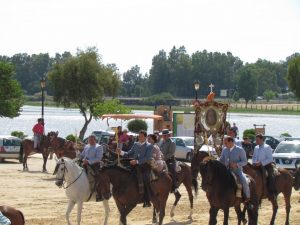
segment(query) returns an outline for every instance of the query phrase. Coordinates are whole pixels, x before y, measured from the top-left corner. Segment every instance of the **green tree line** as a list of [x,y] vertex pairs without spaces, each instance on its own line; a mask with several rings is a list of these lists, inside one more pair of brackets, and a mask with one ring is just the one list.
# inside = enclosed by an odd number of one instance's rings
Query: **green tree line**
[[[215,91],[218,97],[222,89],[228,90],[227,94],[230,98],[236,92],[237,96],[248,101],[254,100],[256,96],[269,96],[270,91],[277,93],[283,93],[287,91],[288,83],[286,77],[288,69],[288,63],[300,54],[296,53],[279,62],[273,62],[263,59],[259,59],[254,63],[243,62],[238,56],[234,56],[231,52],[223,53],[217,52],[197,51],[189,55],[184,46],[178,48],[173,47],[168,54],[165,50],[161,50],[152,58],[152,66],[148,73],[144,74],[140,71],[140,67],[136,65],[120,75],[121,83],[117,94],[126,97],[145,97],[162,93],[167,92],[176,97],[185,97],[189,98],[194,97],[194,93],[193,84],[195,80],[200,80],[200,95],[205,96],[209,91],[208,84],[213,83],[215,86]],[[30,55],[25,53],[16,54],[11,57],[4,56],[0,56],[0,61],[5,61],[11,63],[15,66],[15,79],[18,80],[25,94],[31,95],[40,91],[39,81],[55,64],[64,62],[72,56],[70,52],[65,52],[62,54],[57,53],[54,57],[50,57],[48,53],[34,54]],[[46,88],[48,95],[54,95],[53,89],[48,84]],[[115,65],[111,65],[113,70],[118,71]]]

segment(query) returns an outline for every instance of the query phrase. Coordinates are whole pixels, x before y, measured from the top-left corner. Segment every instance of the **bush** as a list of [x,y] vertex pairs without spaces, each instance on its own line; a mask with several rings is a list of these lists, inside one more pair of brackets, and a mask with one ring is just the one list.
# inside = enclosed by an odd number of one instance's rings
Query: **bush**
[[292,137],[289,133],[285,132],[286,133],[283,133],[279,136],[282,137]]
[[247,137],[253,141],[254,141],[256,135],[255,130],[256,129],[248,129],[244,130],[243,134],[243,138]]
[[274,98],[276,94],[276,93],[271,90],[266,90],[263,94],[264,97],[267,101],[268,102]]
[[73,141],[71,142],[76,142],[76,140],[79,141],[81,140],[77,137],[74,136],[76,135],[70,134],[68,136],[67,134],[66,140]]
[[143,120],[136,119],[134,120],[129,121],[128,125],[127,126],[128,130],[132,132],[137,133],[141,130],[143,130],[147,131],[148,127],[147,123]]
[[159,94],[153,95],[145,99],[145,103],[149,105],[169,105],[167,104],[175,98],[171,95],[171,94],[167,92],[164,92]]
[[232,97],[235,102],[238,102],[240,98],[239,96],[239,92],[237,91],[235,91]]
[[11,131],[11,136],[13,136],[23,139],[28,135],[26,135],[21,131],[13,131],[12,133]]

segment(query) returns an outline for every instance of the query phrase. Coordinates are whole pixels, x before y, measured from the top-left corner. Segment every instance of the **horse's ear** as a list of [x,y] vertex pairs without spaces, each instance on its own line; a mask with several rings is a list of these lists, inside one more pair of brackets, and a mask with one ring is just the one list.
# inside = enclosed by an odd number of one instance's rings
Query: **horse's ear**
[[297,171],[300,167],[300,163],[295,163],[295,168]]
[[57,131],[56,131],[55,134],[57,137],[59,132]]
[[64,162],[64,158],[61,158],[61,161]]

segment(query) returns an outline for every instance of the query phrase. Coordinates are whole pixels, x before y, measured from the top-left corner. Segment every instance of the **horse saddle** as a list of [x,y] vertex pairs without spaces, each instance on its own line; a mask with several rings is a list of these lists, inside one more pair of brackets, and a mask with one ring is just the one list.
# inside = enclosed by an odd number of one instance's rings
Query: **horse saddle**
[[[238,176],[236,176],[236,175],[232,170],[231,173],[235,180],[237,187],[236,193],[236,197],[241,198],[242,198],[243,194],[242,195],[243,191],[243,186]],[[246,174],[247,185],[249,185],[250,181],[249,177]]]

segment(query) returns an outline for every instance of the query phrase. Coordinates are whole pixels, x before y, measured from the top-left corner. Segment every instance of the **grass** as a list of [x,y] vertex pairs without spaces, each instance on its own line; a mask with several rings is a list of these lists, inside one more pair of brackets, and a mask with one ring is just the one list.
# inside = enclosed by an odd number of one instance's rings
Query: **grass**
[[[300,115],[300,110],[290,109],[286,108],[280,109],[269,109],[261,108],[263,109],[247,108],[241,108],[229,107],[229,112],[232,113],[243,113],[264,114],[268,114],[289,115]],[[127,107],[131,108],[133,110],[143,110],[152,111],[154,110],[154,106],[150,106],[144,105],[145,106],[135,105],[128,105]],[[193,112],[194,108],[193,107],[183,106],[172,106],[172,110],[175,111]],[[25,105],[36,106],[41,106],[41,102],[39,101],[27,101],[26,100]],[[55,107],[64,107],[62,106],[57,106],[56,102],[50,101],[45,101],[44,105],[46,106]],[[77,108],[76,105],[72,105],[71,108]]]

